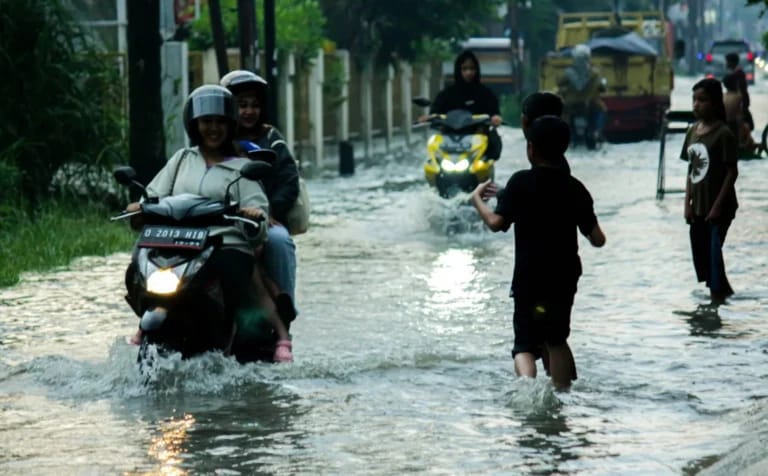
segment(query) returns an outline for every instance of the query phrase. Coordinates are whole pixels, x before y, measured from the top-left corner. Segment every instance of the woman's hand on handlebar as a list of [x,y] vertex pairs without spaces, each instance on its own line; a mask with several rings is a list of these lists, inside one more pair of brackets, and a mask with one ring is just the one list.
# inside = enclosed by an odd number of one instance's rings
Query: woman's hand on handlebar
[[263,210],[257,207],[246,207],[239,210],[239,214],[244,217],[249,219],[256,220],[263,218],[265,215]]
[[142,205],[138,202],[132,202],[127,205],[125,209],[126,212],[135,212],[140,210],[141,206]]
[[490,119],[491,124],[496,127],[500,126],[502,123],[502,117],[499,115],[492,115]]

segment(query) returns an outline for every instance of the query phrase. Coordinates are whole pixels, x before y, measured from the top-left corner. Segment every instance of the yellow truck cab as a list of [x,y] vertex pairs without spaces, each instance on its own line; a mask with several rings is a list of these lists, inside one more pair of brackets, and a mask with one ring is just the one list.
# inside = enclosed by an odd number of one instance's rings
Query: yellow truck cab
[[610,141],[631,141],[657,138],[665,111],[669,108],[673,81],[672,55],[673,41],[672,27],[660,11],[565,13],[560,15],[556,37],[556,51],[549,53],[541,62],[539,72],[539,90],[558,92],[558,80],[572,63],[569,52],[576,44],[590,45],[592,65],[606,81],[605,89],[600,95],[607,108],[603,136]]

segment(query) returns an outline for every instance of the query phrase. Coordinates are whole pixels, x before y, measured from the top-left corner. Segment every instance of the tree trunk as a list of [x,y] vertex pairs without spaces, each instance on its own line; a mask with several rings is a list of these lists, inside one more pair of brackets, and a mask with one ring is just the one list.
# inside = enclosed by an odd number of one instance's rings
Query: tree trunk
[[223,25],[220,2],[219,0],[209,0],[209,6],[210,20],[218,69],[219,77],[220,78],[227,74],[229,71]]
[[269,85],[269,94],[267,99],[268,105],[267,110],[268,116],[267,120],[272,124],[277,124],[279,119],[278,114],[278,93],[279,95],[277,80],[277,64],[275,55],[276,45],[275,0],[264,0],[264,24],[265,46],[265,59],[266,79]]
[[162,41],[159,31],[159,0],[132,0],[127,2],[127,10],[128,24],[127,28],[129,91],[129,150],[130,164],[137,172],[139,181],[145,184],[149,182],[166,162],[165,152],[163,115],[161,95],[161,45]]
[[255,53],[256,49],[256,21],[255,2],[252,0],[238,0],[238,19],[240,42],[240,68],[245,70],[254,71],[258,73],[256,69]]

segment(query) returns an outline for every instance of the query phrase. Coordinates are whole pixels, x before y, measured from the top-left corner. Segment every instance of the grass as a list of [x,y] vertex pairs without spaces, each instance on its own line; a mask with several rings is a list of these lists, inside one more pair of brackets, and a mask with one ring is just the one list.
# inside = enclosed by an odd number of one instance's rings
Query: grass
[[45,271],[69,264],[75,258],[82,256],[103,256],[116,252],[130,250],[135,240],[135,235],[125,222],[110,222],[109,217],[112,213],[101,204],[50,202],[41,207],[33,219],[22,219],[15,217],[0,224],[0,287],[12,286],[18,282],[22,273],[29,271]]

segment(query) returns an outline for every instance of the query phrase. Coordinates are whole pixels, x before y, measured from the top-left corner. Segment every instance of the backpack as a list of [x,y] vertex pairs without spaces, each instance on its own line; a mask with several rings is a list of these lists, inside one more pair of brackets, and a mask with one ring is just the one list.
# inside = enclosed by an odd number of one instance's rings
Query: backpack
[[[308,193],[305,180],[299,175],[299,192],[296,201],[286,215],[284,224],[291,235],[296,235],[305,233],[309,227],[309,223],[310,205]],[[267,137],[271,150],[279,143],[286,144],[282,138],[273,139],[275,132],[275,128],[271,127]],[[297,168],[300,166],[297,160]]]

